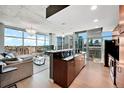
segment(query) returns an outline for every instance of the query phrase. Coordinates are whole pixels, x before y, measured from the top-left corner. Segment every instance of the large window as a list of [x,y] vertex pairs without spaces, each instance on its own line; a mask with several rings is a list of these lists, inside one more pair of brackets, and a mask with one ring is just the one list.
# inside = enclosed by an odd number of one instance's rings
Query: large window
[[49,36],[47,34],[45,37],[45,45],[49,45]]
[[24,46],[36,46],[36,34],[32,35],[28,34],[30,33],[24,32]]
[[87,32],[80,32],[82,33],[78,33],[78,39],[76,43],[76,48],[79,48],[81,50],[86,51],[87,40],[88,36],[87,37]]
[[61,49],[62,49],[62,42],[63,44],[62,39],[64,38],[60,37],[57,37],[57,42],[58,50]]
[[47,35],[37,34],[37,46],[49,45],[49,36]]
[[42,46],[49,45],[49,36],[47,35],[40,34],[30,35],[29,33],[22,31],[12,29],[8,28],[5,28],[5,32],[4,35],[5,35],[4,39],[5,37],[4,41],[5,39],[4,46]]
[[97,38],[92,38],[94,39],[89,39],[89,43],[88,41],[89,45],[90,46],[101,46],[101,38],[95,39]]
[[4,36],[5,34],[4,41],[5,39],[4,45],[7,46],[22,46],[23,44],[23,38],[22,40],[23,35],[22,31],[14,30],[9,28],[5,28],[5,31]]
[[35,39],[36,39],[36,34],[32,35],[28,34],[30,33],[24,32],[24,38]]
[[18,37],[22,38],[23,36],[23,32],[21,31],[8,28],[5,28],[5,34],[4,32],[5,36]]
[[112,40],[112,32],[108,31],[109,32],[102,32],[103,41],[104,40]]
[[45,35],[42,35],[38,34],[37,37],[38,40],[43,40],[44,42],[45,38]]
[[34,39],[35,40],[31,39],[24,39],[24,46],[36,46],[36,40]]
[[4,41],[6,47],[7,46],[22,46],[23,45],[22,42],[22,38],[18,38],[10,37],[5,37],[5,43]]
[[83,38],[84,39],[88,38],[87,37],[87,32],[81,32],[83,33],[79,33],[78,36]]
[[45,35],[42,35],[38,34],[37,37],[37,46],[41,46],[45,45]]

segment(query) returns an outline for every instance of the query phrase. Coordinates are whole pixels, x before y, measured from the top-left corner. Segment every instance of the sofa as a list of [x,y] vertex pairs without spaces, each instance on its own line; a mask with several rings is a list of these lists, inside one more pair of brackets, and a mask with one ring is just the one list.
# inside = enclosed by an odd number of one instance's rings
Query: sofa
[[[28,77],[33,75],[33,66],[32,57],[28,55],[25,56],[19,57],[18,56],[18,60],[14,61],[7,61],[4,63],[8,64],[4,67],[17,67],[17,70],[12,71],[5,73],[1,73],[0,76],[0,87],[7,87],[7,86],[15,83]],[[22,60],[19,60],[20,59]]]

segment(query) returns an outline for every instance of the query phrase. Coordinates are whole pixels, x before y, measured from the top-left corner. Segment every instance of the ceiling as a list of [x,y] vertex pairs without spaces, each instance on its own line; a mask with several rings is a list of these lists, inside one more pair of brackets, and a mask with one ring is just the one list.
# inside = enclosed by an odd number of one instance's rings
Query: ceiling
[[[70,34],[77,31],[81,31],[94,28],[97,27],[103,27],[103,31],[112,31],[114,28],[118,23],[118,7],[120,6],[114,5],[99,5],[97,9],[93,11],[90,10],[91,6],[89,5],[72,5],[49,17],[46,20],[46,7],[47,9],[48,5],[25,5],[27,6],[21,5],[14,6],[8,5],[10,6],[0,5],[0,22],[4,23],[6,25],[22,28],[28,28],[32,27],[34,29],[38,32],[47,33],[66,34]],[[95,23],[93,21],[94,19],[98,19],[99,21]]]
[[[66,8],[58,13],[48,18],[47,20],[50,21],[59,26],[61,25],[61,29],[64,29],[62,30],[65,34],[66,33],[72,32],[85,30],[90,29],[97,27],[103,27],[103,31],[112,31],[114,27],[118,24],[118,15],[119,11],[118,10],[118,6],[112,5],[99,5],[97,9],[93,11],[90,10],[91,6],[89,5],[72,5],[74,6],[70,6]],[[98,19],[100,21],[96,23],[93,22],[94,19]],[[63,24],[64,22],[64,26]]]
[[46,18],[47,18],[55,14],[65,8],[69,6],[70,5],[49,5],[46,9]]

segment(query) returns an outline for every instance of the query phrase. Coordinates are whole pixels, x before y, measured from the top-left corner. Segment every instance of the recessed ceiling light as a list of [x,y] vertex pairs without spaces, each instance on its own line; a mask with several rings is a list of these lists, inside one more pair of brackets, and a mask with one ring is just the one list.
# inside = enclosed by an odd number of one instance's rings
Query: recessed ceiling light
[[62,23],[62,25],[65,25],[67,23]]
[[98,19],[94,19],[93,22],[95,22],[95,23],[99,21]]
[[91,5],[91,10],[96,10],[97,9],[97,5],[93,5],[92,7]]
[[98,26],[94,27],[97,28],[98,28]]

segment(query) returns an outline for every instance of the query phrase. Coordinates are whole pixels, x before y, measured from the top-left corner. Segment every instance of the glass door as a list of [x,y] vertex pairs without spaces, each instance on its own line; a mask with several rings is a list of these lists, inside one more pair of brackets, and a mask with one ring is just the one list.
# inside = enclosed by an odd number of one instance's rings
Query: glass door
[[87,50],[87,32],[86,31],[84,32],[85,31],[78,33],[77,37],[78,35],[76,46],[77,47],[79,51],[83,51],[86,52]]
[[101,57],[102,43],[102,39],[100,38],[89,38],[88,41],[88,51],[89,57],[88,58],[94,62],[98,62],[101,61]]

